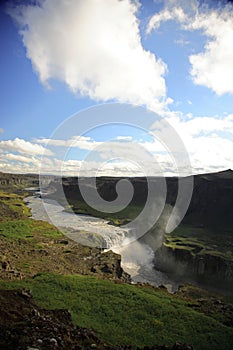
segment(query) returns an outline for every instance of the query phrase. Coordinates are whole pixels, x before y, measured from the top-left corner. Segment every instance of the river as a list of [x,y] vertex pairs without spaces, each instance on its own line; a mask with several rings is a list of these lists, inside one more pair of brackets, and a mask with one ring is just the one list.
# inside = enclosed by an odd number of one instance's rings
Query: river
[[154,253],[150,246],[136,241],[129,244],[125,244],[127,236],[127,230],[123,228],[111,225],[106,220],[85,215],[81,215],[65,212],[63,206],[62,206],[54,200],[46,199],[42,199],[37,196],[29,196],[25,200],[31,209],[32,218],[38,220],[46,221],[51,223],[60,229],[65,235],[81,244],[92,246],[99,246],[103,248],[110,249],[116,253],[121,254],[122,260],[122,268],[131,275],[133,284],[138,282],[147,283],[155,286],[164,285],[171,292],[177,290],[177,285],[172,281],[163,273],[154,269]]

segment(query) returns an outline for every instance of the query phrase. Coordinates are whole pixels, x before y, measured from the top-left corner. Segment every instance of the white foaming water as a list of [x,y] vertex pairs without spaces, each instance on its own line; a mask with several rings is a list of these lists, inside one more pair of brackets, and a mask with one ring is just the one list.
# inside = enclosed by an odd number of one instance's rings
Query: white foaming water
[[29,197],[25,199],[31,209],[32,218],[38,220],[49,222],[62,230],[70,238],[82,244],[82,235],[87,236],[86,242],[88,245],[88,238],[90,245],[93,245],[93,236],[87,234],[93,233],[101,238],[99,242],[101,247],[108,250],[110,249],[122,256],[122,268],[131,275],[133,282],[149,283],[156,286],[163,284],[171,291],[176,287],[173,282],[170,281],[166,275],[161,272],[154,269],[154,253],[151,247],[138,241],[128,243],[127,234],[129,231],[120,227],[109,225],[106,220],[85,215],[76,215],[64,211],[64,207],[53,200],[42,201],[39,197]]
[[154,269],[154,252],[150,246],[146,244],[142,243],[138,241],[135,241],[126,245],[116,246],[111,248],[115,253],[121,254],[122,258],[122,266],[124,270],[131,275],[132,282],[137,283],[148,283],[152,285],[157,286],[163,285],[171,292],[176,291],[178,286],[172,281],[163,273]]
[[65,230],[66,234],[79,243],[80,231],[83,231],[83,235],[85,235],[85,232],[94,233],[102,238],[102,248],[110,248],[113,246],[121,244],[127,235],[128,231],[122,228],[110,225],[108,223],[106,220],[85,215],[74,215],[73,213],[65,212],[63,206],[62,206],[54,200],[49,200],[43,201],[37,197],[29,197],[25,199],[31,209],[32,217],[33,219],[46,221],[52,223],[63,231]]

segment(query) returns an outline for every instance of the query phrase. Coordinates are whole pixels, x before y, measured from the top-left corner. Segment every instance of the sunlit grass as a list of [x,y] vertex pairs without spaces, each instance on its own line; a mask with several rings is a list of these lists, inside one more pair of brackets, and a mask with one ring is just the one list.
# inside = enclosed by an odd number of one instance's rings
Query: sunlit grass
[[191,343],[196,349],[231,350],[233,342],[233,329],[226,326],[215,320],[189,308],[186,302],[164,292],[149,287],[139,288],[131,285],[121,284],[116,284],[110,281],[87,276],[42,274],[33,279],[15,282],[0,282],[0,286],[6,288],[16,288],[24,286],[31,289],[36,301],[43,307],[51,309],[62,308],[70,310],[75,324],[95,330],[101,338],[115,345],[128,344],[135,346],[151,346],[155,344],[166,344],[171,345],[176,341]]

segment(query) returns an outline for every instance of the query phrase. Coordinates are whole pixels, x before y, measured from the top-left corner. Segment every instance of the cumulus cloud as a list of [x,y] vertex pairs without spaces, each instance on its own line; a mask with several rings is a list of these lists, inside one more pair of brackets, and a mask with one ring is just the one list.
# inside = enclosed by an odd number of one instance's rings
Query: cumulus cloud
[[[20,149],[9,147],[16,140],[8,141],[8,152],[5,147],[0,154],[0,171],[19,173],[37,173],[42,170],[42,173],[56,175],[61,173],[68,176],[95,176],[97,171],[98,176],[106,175],[111,176],[126,176],[161,175],[172,176],[177,175],[172,156],[157,139],[148,141],[135,141],[130,137],[120,137],[120,141],[112,142],[111,150],[108,146],[103,154],[101,147],[94,145],[95,141],[90,138],[87,151],[96,152],[90,159],[86,159],[87,162],[84,167],[82,159],[59,159],[59,147],[66,144],[59,142],[65,140],[53,140],[52,147],[58,147],[51,156],[50,146],[47,151],[47,155],[43,157],[43,162],[34,154],[20,154]],[[190,158],[193,173],[218,171],[228,168],[232,168],[233,160],[233,156],[232,152],[233,146],[232,138],[233,132],[233,114],[223,118],[205,117],[196,117],[190,116],[187,119],[175,112],[170,112],[166,117],[166,121],[177,130],[185,146]],[[144,158],[144,152],[140,153],[138,148],[136,153],[130,146],[132,141],[137,143],[139,147],[144,148],[154,156],[149,161]],[[180,175],[189,175],[186,168],[181,168]],[[143,157],[143,167],[136,161]],[[119,150],[121,154],[121,159],[119,156]],[[161,131],[166,133],[166,129]]]
[[231,115],[224,117],[226,118],[202,117],[190,117],[187,119],[182,118],[174,113],[166,118],[170,125],[172,125],[179,134],[186,148],[189,155],[193,171],[193,173],[216,171],[228,168],[232,168],[233,160],[233,153],[232,155],[233,143],[232,139],[233,133],[233,119]]
[[166,8],[162,11],[158,13],[157,13],[151,17],[147,26],[147,31],[146,29],[147,34],[150,34],[152,30],[157,30],[160,26],[162,22],[165,22],[171,20],[175,20],[179,22],[186,22],[187,18],[187,16],[184,12],[184,10],[180,7],[173,7],[170,9],[171,8]]
[[11,16],[15,18],[21,27],[21,33],[28,57],[31,61],[43,84],[49,85],[50,79],[57,79],[65,82],[74,93],[84,95],[98,101],[116,100],[120,102],[129,102],[135,104],[143,104],[155,110],[161,109],[165,102],[169,104],[169,99],[166,99],[166,87],[164,77],[166,70],[166,66],[164,62],[153,54],[142,47],[139,29],[139,22],[136,16],[139,6],[137,1],[129,0],[122,1],[116,0],[72,0],[68,2],[64,0],[42,0],[38,5],[16,6],[9,10]]
[[44,147],[40,145],[33,143],[24,140],[19,138],[16,138],[13,140],[0,141],[0,150],[7,151],[14,151],[18,152],[22,154],[31,155],[41,155],[45,154],[46,155],[52,155],[52,152]]
[[34,157],[28,157],[20,155],[12,154],[13,153],[9,153],[1,155],[0,156],[0,160],[2,160],[6,161],[7,160],[14,161],[22,163],[26,163],[33,164],[37,166],[39,166],[40,160]]
[[62,163],[62,172],[65,176],[65,174],[75,176],[132,176],[134,173],[134,176],[141,176],[145,175],[137,165],[132,162],[125,160],[119,159],[114,160],[116,161],[109,161],[102,163],[95,161],[90,161],[83,167],[82,161],[72,160],[67,160]]
[[189,60],[191,65],[191,75],[194,83],[205,86],[213,90],[216,94],[221,95],[227,93],[233,94],[233,87],[232,83],[233,75],[233,48],[232,44],[233,38],[233,7],[230,5],[223,7],[208,8],[207,6],[198,6],[198,2],[192,0],[193,11],[185,12],[184,7],[178,6],[179,2],[183,6],[182,1],[178,1],[174,6],[174,1],[169,1],[165,9],[153,16],[148,23],[147,32],[158,29],[162,22],[170,20],[174,20],[178,22],[182,25],[182,29],[192,31],[197,30],[201,30],[202,34],[206,36],[206,43],[203,51],[189,56]]
[[79,136],[75,136],[70,139],[65,140],[59,139],[49,139],[47,138],[35,139],[35,142],[38,143],[46,145],[49,147],[52,146],[58,147],[73,148],[78,148],[84,150],[91,150],[98,145],[102,143],[101,142],[97,142],[90,138],[91,137]]
[[17,164],[6,161],[1,161],[0,164],[0,171],[2,172],[19,174],[24,173],[38,173],[37,168],[29,164],[24,165],[21,163],[20,162],[18,163]]
[[208,39],[203,52],[193,55],[189,57],[192,66],[191,73],[194,82],[199,85],[203,85],[213,90],[216,94],[221,95],[225,93],[229,93],[233,94],[233,87],[232,83],[233,77],[233,48],[232,44],[233,40],[233,10],[229,11],[223,11],[221,12],[213,11],[209,14],[199,14],[195,19],[187,28],[196,30],[201,28]]

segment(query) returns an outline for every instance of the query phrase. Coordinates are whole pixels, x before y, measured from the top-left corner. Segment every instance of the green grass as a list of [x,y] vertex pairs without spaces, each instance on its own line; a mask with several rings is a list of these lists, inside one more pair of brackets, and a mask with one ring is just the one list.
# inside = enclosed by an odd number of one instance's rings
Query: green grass
[[201,254],[199,255],[208,254],[213,255],[221,257],[225,259],[233,259],[232,247],[233,239],[233,232],[215,231],[205,228],[194,227],[187,225],[182,224],[173,231],[173,232],[165,236],[166,240],[165,245],[172,247],[170,248],[184,249],[189,250],[195,254]]
[[10,220],[12,221],[2,222],[0,224],[0,236],[1,234],[4,238],[11,239],[25,239],[32,235],[32,226],[30,222],[31,221],[23,220]]
[[225,326],[212,318],[189,308],[185,301],[162,291],[156,290],[150,287],[139,288],[131,285],[116,284],[108,280],[103,280],[88,276],[43,274],[33,279],[12,282],[0,281],[0,287],[7,288],[16,288],[24,286],[31,289],[36,301],[43,307],[51,309],[60,308],[67,308],[71,313],[75,324],[95,330],[102,339],[116,345],[125,344],[130,344],[134,346],[151,346],[155,344],[164,344],[171,345],[176,341],[184,342],[192,344],[196,350],[218,349],[231,350],[233,345],[233,329]]
[[0,235],[6,239],[11,240],[21,239],[28,240],[33,240],[33,238],[38,238],[38,236],[45,237],[53,238],[57,238],[62,237],[62,233],[60,232],[54,227],[48,223],[41,221],[37,221],[27,218],[29,219],[15,220],[11,220],[3,222],[0,222]]
[[111,213],[111,214],[104,212],[99,211],[94,209],[84,202],[80,201],[76,201],[70,204],[72,205],[67,209],[68,212],[72,211],[76,213],[77,214],[83,214],[101,218],[108,220],[114,224],[115,225],[122,225],[132,221],[132,220],[138,216],[143,208],[142,206],[136,205],[132,205],[132,204],[128,206],[124,209],[120,211],[118,211],[116,207],[116,213]]
[[26,205],[23,200],[24,196],[25,197],[26,193],[22,195],[18,195],[14,193],[7,193],[0,190],[0,210],[2,214],[0,218],[0,221],[6,221],[12,218],[24,218],[30,216],[30,208],[26,206]]

